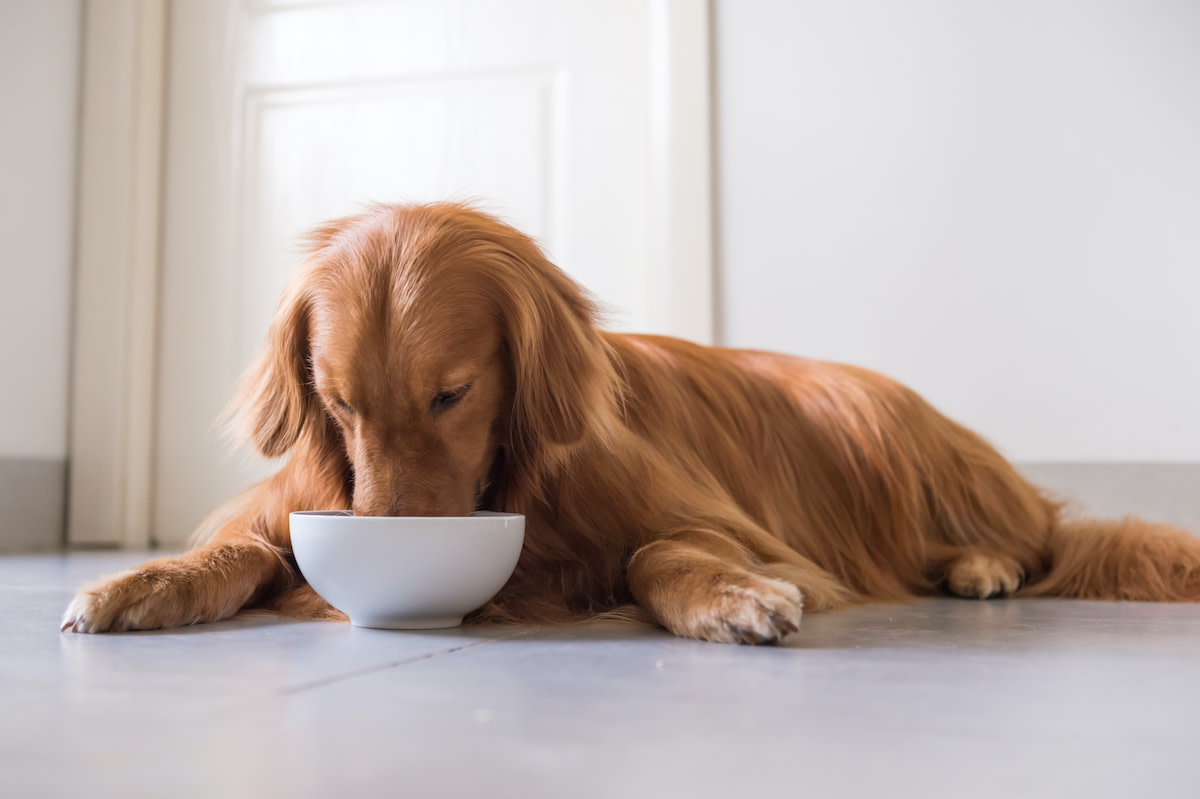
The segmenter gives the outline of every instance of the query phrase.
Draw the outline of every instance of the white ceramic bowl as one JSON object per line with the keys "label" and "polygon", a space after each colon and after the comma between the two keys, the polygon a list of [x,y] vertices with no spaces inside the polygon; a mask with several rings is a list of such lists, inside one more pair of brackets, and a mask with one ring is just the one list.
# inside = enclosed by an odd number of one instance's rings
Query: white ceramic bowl
{"label": "white ceramic bowl", "polygon": [[459,626],[464,615],[488,602],[501,588],[513,572],[524,541],[524,519],[522,515],[480,511],[469,517],[379,517],[355,516],[349,511],[308,511],[290,513],[290,527],[293,552],[303,576],[326,601],[349,616],[355,626],[392,629],[426,629]]}

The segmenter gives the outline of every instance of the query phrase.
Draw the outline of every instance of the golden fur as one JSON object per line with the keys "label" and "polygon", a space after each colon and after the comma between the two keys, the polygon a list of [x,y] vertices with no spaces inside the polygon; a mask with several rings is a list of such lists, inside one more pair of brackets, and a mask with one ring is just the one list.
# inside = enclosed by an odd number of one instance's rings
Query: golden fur
{"label": "golden fur", "polygon": [[232,404],[246,436],[265,456],[291,455],[280,471],[217,513],[192,552],[160,559],[81,591],[64,617],[63,628],[86,632],[163,627],[221,619],[252,606],[313,618],[342,618],[302,583],[289,554],[288,512],[301,509],[348,508],[369,515],[462,515],[481,506],[526,514],[528,538],[515,574],[498,596],[471,617],[476,621],[559,623],[640,608],[678,635],[728,642],[768,643],[797,630],[802,609],[826,610],[870,600],[897,600],[944,591],[978,599],[998,595],[1200,601],[1200,542],[1183,532],[1129,518],[1119,522],[1068,521],[1060,505],[1029,484],[984,439],[941,415],[912,390],[868,370],[775,354],[710,348],[668,338],[614,334],[598,329],[591,300],[521,233],[478,211],[451,204],[380,207],[316,230],[309,256],[285,293],[266,346]]}

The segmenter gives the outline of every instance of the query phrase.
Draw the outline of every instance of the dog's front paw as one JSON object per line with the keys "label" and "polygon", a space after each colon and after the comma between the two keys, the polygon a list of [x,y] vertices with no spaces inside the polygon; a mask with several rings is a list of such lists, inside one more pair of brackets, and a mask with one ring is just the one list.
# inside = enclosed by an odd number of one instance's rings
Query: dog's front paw
{"label": "dog's front paw", "polygon": [[85,633],[113,632],[181,626],[202,620],[202,614],[194,601],[185,570],[153,562],[111,576],[97,583],[85,586],[79,591],[65,612],[61,624],[61,630]]}
{"label": "dog's front paw", "polygon": [[683,634],[719,643],[766,644],[774,643],[798,630],[802,613],[803,599],[800,591],[793,583],[752,574],[722,574],[714,578],[711,586],[685,614]]}

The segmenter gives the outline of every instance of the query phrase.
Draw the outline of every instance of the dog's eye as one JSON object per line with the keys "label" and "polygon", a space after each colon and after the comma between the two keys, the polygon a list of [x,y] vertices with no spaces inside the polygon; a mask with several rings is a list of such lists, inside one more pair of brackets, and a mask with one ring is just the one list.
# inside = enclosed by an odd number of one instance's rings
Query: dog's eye
{"label": "dog's eye", "polygon": [[356,413],[354,410],[347,402],[340,398],[333,400],[334,408],[340,413],[346,416],[352,416]]}
{"label": "dog's eye", "polygon": [[433,399],[431,403],[431,411],[435,414],[439,414],[448,410],[459,402],[467,393],[472,386],[469,384],[456,389],[439,392]]}

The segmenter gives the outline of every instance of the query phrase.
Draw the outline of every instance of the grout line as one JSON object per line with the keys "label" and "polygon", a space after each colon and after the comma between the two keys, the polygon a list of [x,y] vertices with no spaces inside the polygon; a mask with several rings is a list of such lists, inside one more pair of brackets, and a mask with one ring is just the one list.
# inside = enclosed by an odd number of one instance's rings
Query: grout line
{"label": "grout line", "polygon": [[410,657],[395,661],[368,667],[352,672],[320,679],[283,689],[278,696],[288,696],[312,689],[322,687],[358,677],[418,662],[432,659],[439,656],[452,654],[480,646],[513,639],[529,632],[529,630],[520,630],[507,635],[466,644]]}

